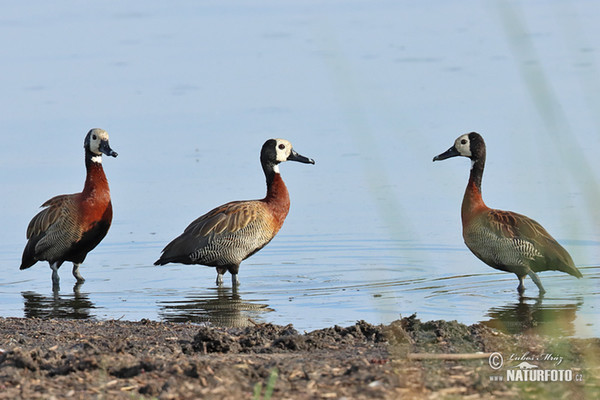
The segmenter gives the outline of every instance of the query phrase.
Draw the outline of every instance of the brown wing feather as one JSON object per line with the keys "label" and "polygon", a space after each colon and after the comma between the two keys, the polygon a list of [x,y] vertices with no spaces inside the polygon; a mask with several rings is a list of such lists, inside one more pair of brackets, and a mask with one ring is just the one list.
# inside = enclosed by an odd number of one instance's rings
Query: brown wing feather
{"label": "brown wing feather", "polygon": [[492,209],[488,213],[489,228],[494,231],[497,236],[513,239],[517,243],[528,242],[532,244],[535,251],[536,255],[531,254],[527,255],[531,260],[530,267],[534,272],[538,272],[548,270],[557,270],[568,273],[577,277],[581,277],[581,274],[575,266],[572,259],[566,250],[536,221],[526,216],[512,212]]}
{"label": "brown wing feather", "polygon": [[542,238],[554,240],[548,232],[536,221],[526,216],[514,212],[491,209],[488,213],[488,219],[490,222],[490,228],[495,230],[501,236],[513,238],[522,238],[529,239]]}
{"label": "brown wing feather", "polygon": [[187,227],[184,233],[189,233],[197,237],[207,236],[210,234],[220,234],[226,232],[233,233],[246,227],[251,220],[257,216],[257,202],[251,201],[238,201],[236,202],[231,202],[216,208],[205,214],[194,221]]}
{"label": "brown wing feather", "polygon": [[23,261],[20,269],[27,268],[39,260],[55,260],[63,256],[76,241],[80,239],[82,233],[77,223],[77,215],[76,195],[61,195],[52,198],[44,203],[41,207],[46,207],[37,214],[31,221],[28,226],[27,235],[28,242],[23,253]]}
{"label": "brown wing feather", "polygon": [[195,220],[185,229],[183,233],[172,241],[165,247],[159,260],[154,263],[157,265],[162,265],[171,262],[191,263],[190,255],[210,245],[218,238],[235,233],[247,227],[254,221],[261,219],[269,219],[267,212],[263,204],[259,201],[235,201],[223,205],[216,208],[203,215]]}
{"label": "brown wing feather", "polygon": [[58,220],[61,216],[61,210],[63,207],[67,207],[70,202],[69,197],[73,195],[61,195],[52,198],[44,203],[41,207],[45,208],[32,218],[28,226],[26,236],[28,240],[30,237],[46,232],[50,226]]}

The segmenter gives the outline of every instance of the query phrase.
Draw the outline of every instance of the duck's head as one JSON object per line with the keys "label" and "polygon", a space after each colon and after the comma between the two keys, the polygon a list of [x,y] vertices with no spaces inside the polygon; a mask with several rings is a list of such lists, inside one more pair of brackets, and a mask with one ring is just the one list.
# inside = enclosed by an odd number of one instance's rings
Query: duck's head
{"label": "duck's head", "polygon": [[117,157],[118,154],[112,150],[109,144],[109,138],[108,134],[104,129],[94,128],[89,131],[86,136],[84,142],[84,147],[92,156],[93,160],[97,162],[101,162],[101,157],[103,153],[108,156]]}
{"label": "duck's head", "polygon": [[260,159],[263,167],[267,167],[278,173],[278,164],[287,161],[294,161],[311,164],[315,164],[314,160],[298,154],[293,148],[291,143],[287,140],[278,138],[280,139],[269,139],[262,146]]}
{"label": "duck's head", "polygon": [[483,138],[477,132],[472,132],[470,133],[461,135],[455,140],[454,145],[444,152],[434,157],[433,161],[445,160],[452,157],[461,156],[469,158],[474,162],[481,159],[485,160],[485,144]]}

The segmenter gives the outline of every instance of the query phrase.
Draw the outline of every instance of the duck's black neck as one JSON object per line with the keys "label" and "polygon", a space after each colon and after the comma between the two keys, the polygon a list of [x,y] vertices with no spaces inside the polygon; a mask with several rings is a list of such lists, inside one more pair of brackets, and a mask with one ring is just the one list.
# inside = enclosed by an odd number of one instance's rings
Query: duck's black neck
{"label": "duck's black neck", "polygon": [[275,164],[268,162],[263,162],[262,165],[263,171],[265,175],[267,187],[267,190],[271,190],[270,189],[272,185],[276,174],[278,174],[278,166]]}
{"label": "duck's black neck", "polygon": [[484,153],[475,158],[471,158],[472,165],[470,173],[469,184],[474,185],[481,193],[481,185],[483,173],[486,159],[485,155],[485,151]]}
{"label": "duck's black neck", "polygon": [[86,148],[85,155],[85,162],[86,168],[89,172],[91,170],[89,169],[100,167],[98,168],[102,169],[102,156],[100,155],[96,155],[88,150]]}
{"label": "duck's black neck", "polygon": [[85,162],[87,173],[83,193],[90,193],[99,188],[108,190],[108,183],[102,167],[101,159],[101,155],[96,155],[87,150],[86,151],[85,158]]}
{"label": "duck's black neck", "polygon": [[289,195],[285,184],[280,175],[276,164],[263,164],[263,168],[266,178],[267,192],[264,200],[268,203],[281,205],[282,211],[283,214],[287,214],[287,210],[289,209]]}

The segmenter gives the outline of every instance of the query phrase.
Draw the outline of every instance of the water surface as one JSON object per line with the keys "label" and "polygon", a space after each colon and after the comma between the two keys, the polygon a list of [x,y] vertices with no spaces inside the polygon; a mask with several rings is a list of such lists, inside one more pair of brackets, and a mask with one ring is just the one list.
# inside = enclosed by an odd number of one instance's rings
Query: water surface
{"label": "water surface", "polygon": [[[460,2],[310,2],[179,2],[175,5],[138,1],[105,5],[63,1],[24,6],[17,3],[4,7],[0,25],[0,41],[6,58],[0,67],[2,152],[0,182],[3,188],[0,237],[0,299],[2,316],[188,321],[240,326],[254,322],[292,323],[302,331],[364,319],[375,324],[416,313],[420,319],[454,319],[466,323],[483,322],[508,331],[535,329],[555,335],[597,336],[600,268],[600,204],[597,155],[600,149],[598,50],[600,6],[593,2]],[[316,160],[316,166],[291,163],[280,166],[291,195],[292,208],[281,232],[267,247],[242,264],[239,290],[214,287],[215,269],[180,265],[152,266],[162,248],[195,218],[225,201],[263,197],[266,186],[257,157],[262,143],[271,136],[290,139],[297,151]],[[542,300],[529,279],[525,299],[516,295],[517,278],[482,265],[462,244],[459,207],[470,167],[466,158],[432,164],[432,157],[447,149],[458,135],[473,130],[482,133],[489,148],[483,188],[487,205],[520,212],[540,221],[571,254],[585,279],[549,272],[540,275],[548,293]],[[26,226],[40,204],[53,195],[80,191],[84,180],[82,141],[91,127],[106,128],[120,157],[103,162],[113,196],[114,220],[109,234],[81,267],[87,282],[76,288],[68,264],[61,268],[61,292],[52,293],[49,268],[41,263],[26,271],[18,271]]]}

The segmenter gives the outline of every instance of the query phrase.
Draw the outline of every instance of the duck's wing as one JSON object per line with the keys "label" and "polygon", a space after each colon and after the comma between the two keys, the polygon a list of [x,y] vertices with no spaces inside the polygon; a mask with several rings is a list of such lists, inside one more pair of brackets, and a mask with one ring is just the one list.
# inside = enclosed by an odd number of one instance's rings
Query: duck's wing
{"label": "duck's wing", "polygon": [[[165,247],[159,260],[155,261],[155,265],[163,265],[170,262],[191,263],[195,262],[189,256],[196,254],[220,239],[227,237],[247,227],[253,223],[264,218],[265,209],[260,201],[238,201],[225,204],[216,208],[196,219],[185,229],[183,233],[172,241]],[[232,248],[235,243],[231,243]]]}
{"label": "duck's wing", "polygon": [[28,268],[38,260],[55,260],[61,258],[81,237],[81,229],[78,227],[76,195],[61,195],[52,198],[43,204],[44,209],[33,217],[28,226],[26,234],[28,241],[23,254],[23,261],[20,269]]}
{"label": "duck's wing", "polygon": [[578,277],[582,276],[575,266],[571,257],[567,251],[536,221],[524,215],[513,212],[500,210],[490,209],[486,219],[489,223],[489,228],[499,239],[508,239],[515,251],[526,259],[530,260],[529,265],[534,272],[538,272],[548,270],[558,270],[572,275]]}
{"label": "duck's wing", "polygon": [[228,203],[214,209],[193,221],[185,230],[184,233],[196,238],[208,237],[225,233],[234,233],[246,227],[251,221],[256,220],[263,208],[258,201],[239,201]]}

